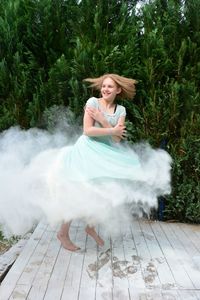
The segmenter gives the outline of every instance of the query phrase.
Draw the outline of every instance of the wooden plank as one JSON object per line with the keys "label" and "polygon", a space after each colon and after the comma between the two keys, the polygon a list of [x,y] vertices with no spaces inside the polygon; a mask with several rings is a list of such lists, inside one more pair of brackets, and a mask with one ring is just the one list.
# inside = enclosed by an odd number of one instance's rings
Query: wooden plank
{"label": "wooden plank", "polygon": [[[22,299],[26,299],[26,298],[29,293],[32,286],[33,281],[38,272],[38,270],[44,259],[50,242],[53,234],[52,229],[48,226],[46,230],[42,236],[35,250],[27,263],[25,268],[23,270],[14,290],[9,299],[15,299],[16,297],[16,293],[18,296],[21,292],[21,295],[23,294],[23,298],[21,297]],[[23,288],[23,293],[22,293],[20,289],[22,286]]]}
{"label": "wooden plank", "polygon": [[0,280],[1,282],[5,274],[6,274],[10,266],[15,262],[17,258],[20,254],[25,246],[28,240],[31,236],[31,233],[28,234],[22,238],[8,250],[4,253],[0,255]]}
{"label": "wooden plank", "polygon": [[96,294],[98,296],[94,299],[97,300],[95,299],[102,300],[110,300],[114,299],[112,297],[112,288],[108,287],[107,289],[103,288],[100,287],[97,291]]}
{"label": "wooden plank", "polygon": [[152,271],[157,272],[161,285],[158,287],[161,289],[171,288],[175,286],[175,281],[163,252],[162,247],[159,243],[157,237],[157,233],[153,231],[153,226],[156,222],[148,221],[143,221],[139,223],[141,227],[148,247],[152,258],[150,268]]}
{"label": "wooden plank", "polygon": [[97,267],[98,271],[97,276],[96,295],[96,299],[94,300],[109,300],[113,299],[113,280],[111,256],[112,246],[112,242],[110,236],[110,235],[105,229],[103,226],[99,226],[99,235],[103,238],[104,242],[105,242],[104,247],[98,247]]}
{"label": "wooden plank", "polygon": [[146,296],[148,300],[150,299],[155,300],[159,300],[163,299],[162,289],[165,288],[163,289],[174,287],[175,282],[172,274],[164,255],[152,228],[151,226],[154,222],[147,220],[139,220],[140,227],[142,231],[145,240],[150,253],[151,259],[149,266],[150,275],[153,274],[157,274],[159,278],[160,283],[156,286],[154,286],[153,291],[146,290]]}
{"label": "wooden plank", "polygon": [[[138,256],[138,254],[132,234],[130,227],[130,223],[129,222],[126,224],[121,224],[121,231],[123,248],[125,260],[127,261],[127,276],[129,287],[128,286],[130,298],[133,300],[136,300],[141,298],[141,291],[145,291],[145,283],[144,283],[142,271],[140,262],[142,258]],[[146,300],[145,296],[142,297]]]}
{"label": "wooden plank", "polygon": [[130,293],[130,299],[133,300],[147,300],[146,289],[145,287],[144,289],[136,288],[136,289],[132,286],[131,285],[129,289]]}
{"label": "wooden plank", "polygon": [[[180,242],[189,255],[192,256],[200,255],[200,243],[198,249],[195,244],[193,244],[191,236],[191,234],[188,236],[184,230],[184,224],[178,223],[169,223],[169,225],[173,231],[177,238]],[[188,225],[189,229],[191,225]]]}
{"label": "wooden plank", "polygon": [[147,300],[159,300],[163,299],[163,296],[161,291],[158,287],[158,290],[156,287],[155,289],[146,291],[146,296]]}
{"label": "wooden plank", "polygon": [[[128,268],[129,266],[128,262],[125,258],[125,256],[123,244],[123,234],[120,229],[119,235],[115,237],[116,238],[112,240],[112,254],[111,258],[112,262],[113,282],[113,299],[127,300],[130,299],[129,293],[129,289],[128,272]],[[119,227],[121,227],[121,224],[119,224]]]}
{"label": "wooden plank", "polygon": [[60,243],[57,239],[57,231],[53,233],[53,236],[45,256],[43,261],[39,268],[37,273],[32,284],[31,290],[30,291],[28,297],[29,300],[33,300],[37,299],[38,300],[42,300],[44,297],[51,274],[54,267],[55,262],[57,258],[60,247]]}
{"label": "wooden plank", "polygon": [[95,300],[96,288],[97,275],[98,271],[97,266],[97,261],[98,247],[96,243],[91,237],[87,235],[86,238],[86,247],[83,266],[80,288],[79,296],[78,300],[86,300],[84,299],[90,300]]}
{"label": "wooden plank", "polygon": [[149,300],[182,300],[179,295],[178,296],[177,290],[169,290],[163,291],[162,289],[156,288],[151,289],[153,290],[148,289],[140,290],[138,289],[136,294],[135,292],[135,298],[132,299],[137,300],[142,300],[140,299]]}
{"label": "wooden plank", "polygon": [[121,299],[125,300],[129,300],[130,299],[129,294],[129,290],[124,288],[125,287],[121,288],[118,286],[116,287],[114,287],[113,292],[113,299],[117,300],[121,300]]}
{"label": "wooden plank", "polygon": [[[57,300],[61,299],[62,294],[64,287],[65,279],[67,275],[68,270],[72,254],[73,253],[69,251],[60,246],[60,250],[57,257],[51,276],[49,280],[46,292],[44,298],[44,300]],[[79,226],[79,222],[73,222],[70,227],[70,236],[72,240],[76,243],[77,237],[77,233]]]}
{"label": "wooden plank", "polygon": [[[185,298],[180,297],[180,295],[179,295],[177,290],[168,290],[164,291],[164,289],[161,293],[162,297],[161,295],[162,298],[160,299],[165,300],[182,300]],[[187,298],[185,299],[186,300],[187,300]]]}
{"label": "wooden plank", "polygon": [[81,280],[83,264],[84,260],[85,253],[86,235],[84,230],[81,224],[78,228],[77,235],[78,246],[80,246],[81,250],[74,252],[72,252],[71,259],[69,263],[67,275],[64,282],[64,287],[62,295],[61,300],[72,299],[76,300],[79,296],[79,292]]}
{"label": "wooden plank", "polygon": [[39,223],[34,232],[26,244],[23,250],[14,264],[10,270],[1,284],[0,289],[0,299],[9,299],[9,298],[12,293],[21,274],[26,266],[26,265],[36,248],[42,236],[45,232],[47,226],[48,225],[41,222],[42,223]]}
{"label": "wooden plank", "polygon": [[[199,290],[200,286],[200,245],[198,250],[196,247],[191,241],[188,237],[183,229],[183,224],[179,223],[172,223],[174,224],[170,224],[171,228],[182,246],[182,250],[183,248],[185,253],[186,251],[188,255],[191,260],[190,261],[190,265],[195,272],[191,272],[194,276],[196,272],[196,276],[195,281],[197,280],[197,285],[195,285]],[[195,228],[200,230],[200,226],[195,226]],[[188,226],[191,227],[191,225]]]}
{"label": "wooden plank", "polygon": [[200,300],[200,290],[196,291],[194,291],[195,295],[197,299],[198,300]]}
{"label": "wooden plank", "polygon": [[34,278],[37,273],[38,269],[40,266],[45,256],[50,242],[52,237],[53,233],[49,227],[45,230],[45,231],[35,249],[21,274],[21,275],[17,283],[20,284],[25,285],[32,284]]}
{"label": "wooden plank", "polygon": [[145,283],[143,277],[144,274],[143,274],[141,262],[142,259],[138,252],[135,242],[133,239],[131,231],[129,227],[125,236],[123,240],[124,250],[125,254],[125,258],[129,261],[133,260],[132,261],[132,266],[130,266],[130,271],[128,275],[129,281],[129,287],[133,287],[134,291],[136,289],[142,290],[140,289],[145,289]]}
{"label": "wooden plank", "polygon": [[180,262],[179,257],[177,257],[175,250],[171,244],[170,241],[170,237],[167,236],[162,226],[161,227],[162,222],[155,222],[152,227],[156,235],[158,241],[161,246],[163,253],[171,271],[175,280],[177,289],[178,288],[182,288],[189,289],[195,288],[194,287],[187,273]]}
{"label": "wooden plank", "polygon": [[[172,246],[174,250],[177,260],[177,264],[180,264],[185,272],[188,276],[191,282],[190,287],[188,287],[192,289],[195,288],[199,289],[200,287],[200,270],[197,269],[193,267],[193,262],[190,256],[187,252],[174,233],[174,232],[171,225],[166,223],[162,223],[161,225],[169,239]],[[183,287],[187,288],[186,286]]]}
{"label": "wooden plank", "polygon": [[143,278],[146,288],[155,288],[160,286],[160,281],[157,273],[155,269],[151,267],[153,263],[152,258],[147,245],[144,233],[143,233],[138,220],[135,220],[133,224],[131,224],[131,228],[136,247],[138,255],[141,259],[140,262],[142,270]]}
{"label": "wooden plank", "polygon": [[200,232],[200,225],[181,224],[181,227],[183,231],[184,231],[187,236],[187,237],[196,248],[199,253],[200,251],[200,237],[198,233]]}
{"label": "wooden plank", "polygon": [[178,290],[178,293],[181,299],[192,300],[198,300],[198,298],[196,296],[195,292],[191,290]]}
{"label": "wooden plank", "polygon": [[164,291],[160,289],[154,288],[156,289],[148,290],[150,289],[140,290],[138,289],[136,293],[135,294],[135,298],[132,299],[136,300],[172,300],[182,300],[179,295],[177,291],[178,290],[168,290]]}
{"label": "wooden plank", "polygon": [[[9,296],[9,300],[24,300],[28,299],[28,294],[31,288],[31,284],[25,285],[21,284],[17,284],[10,297]],[[7,298],[6,300],[8,300]]]}

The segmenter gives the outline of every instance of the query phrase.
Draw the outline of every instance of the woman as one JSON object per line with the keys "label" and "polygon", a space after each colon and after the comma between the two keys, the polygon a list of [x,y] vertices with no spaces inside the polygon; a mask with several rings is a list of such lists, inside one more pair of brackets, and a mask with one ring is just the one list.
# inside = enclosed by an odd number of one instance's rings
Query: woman
{"label": "woman", "polygon": [[[135,93],[135,80],[114,74],[107,74],[97,78],[89,78],[84,80],[92,84],[90,86],[101,92],[99,98],[91,97],[86,104],[83,123],[83,134],[74,145],[70,149],[66,149],[58,160],[60,166],[57,170],[57,174],[62,172],[65,183],[63,182],[60,187],[66,185],[66,191],[68,186],[71,191],[74,203],[73,208],[65,201],[66,214],[63,218],[64,222],[60,229],[57,236],[64,248],[74,251],[80,248],[73,244],[69,236],[70,220],[75,217],[80,217],[85,219],[89,224],[86,228],[86,233],[93,237],[99,246],[103,246],[104,242],[98,235],[93,226],[98,222],[105,222],[109,217],[110,212],[114,209],[125,203],[145,203],[147,207],[156,206],[158,196],[169,193],[170,191],[170,169],[171,159],[169,155],[162,150],[154,150],[147,146],[143,147],[142,156],[126,145],[121,145],[118,143],[126,137],[126,132],[125,121],[126,111],[124,107],[116,103],[117,98],[133,99]],[[89,200],[88,205],[89,209],[85,211],[79,208],[81,204],[80,196],[72,186],[78,187]]]}

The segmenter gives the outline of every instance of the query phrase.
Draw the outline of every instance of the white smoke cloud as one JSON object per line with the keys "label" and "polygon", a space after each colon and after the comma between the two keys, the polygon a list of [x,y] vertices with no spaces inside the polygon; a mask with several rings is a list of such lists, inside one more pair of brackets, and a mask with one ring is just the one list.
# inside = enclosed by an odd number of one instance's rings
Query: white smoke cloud
{"label": "white smoke cloud", "polygon": [[[49,160],[47,158],[42,165],[34,167],[34,161],[38,155],[47,153],[61,147],[67,143],[67,139],[65,135],[59,132],[51,134],[46,131],[37,129],[22,130],[18,127],[13,127],[0,134],[0,222],[5,235],[14,234],[21,234],[30,229],[34,222],[41,218],[42,213],[40,208],[34,205],[34,199],[38,193],[36,185],[37,177],[47,169],[47,165],[44,164]],[[33,193],[32,186],[36,186]]]}
{"label": "white smoke cloud", "polygon": [[[162,150],[153,150],[147,145],[141,144],[135,145],[135,151],[139,154],[143,170],[140,175],[138,170],[135,175],[136,181],[122,184],[121,180],[82,181],[70,180],[70,169],[65,169],[65,157],[71,154],[72,144],[72,135],[74,140],[78,136],[68,132],[66,126],[62,127],[62,131],[57,128],[53,134],[45,130],[36,129],[22,130],[18,127],[13,127],[0,134],[0,222],[2,230],[6,236],[13,234],[18,235],[22,235],[28,231],[36,223],[42,218],[46,217],[50,224],[54,224],[63,221],[67,221],[78,218],[85,220],[85,222],[91,225],[98,223],[104,224],[110,232],[116,229],[118,220],[128,220],[130,215],[130,209],[124,208],[124,204],[132,204],[133,211],[138,214],[143,210],[149,212],[150,207],[157,205],[157,196],[161,194],[166,194],[170,192],[170,171],[171,159],[169,155]],[[79,151],[79,155],[83,155],[83,164],[89,168],[95,168],[96,161],[90,161],[90,156],[85,152],[81,153],[81,148],[75,151]],[[77,174],[82,175],[82,165],[78,164]],[[116,172],[118,167],[116,163]]]}

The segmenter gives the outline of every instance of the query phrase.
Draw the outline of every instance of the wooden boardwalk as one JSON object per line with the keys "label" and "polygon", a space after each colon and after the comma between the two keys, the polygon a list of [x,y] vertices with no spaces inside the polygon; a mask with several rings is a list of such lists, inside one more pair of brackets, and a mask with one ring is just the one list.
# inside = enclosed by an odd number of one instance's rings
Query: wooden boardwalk
{"label": "wooden boardwalk", "polygon": [[174,299],[195,300],[200,299],[200,226],[175,223],[154,222],[145,220],[134,220],[131,224],[120,226],[120,235],[116,237],[105,236],[104,231],[99,227],[100,234],[105,237],[105,245],[101,250],[97,247],[92,239],[85,234],[84,225],[80,222],[73,223],[71,229],[71,239],[83,249],[78,252],[72,253],[62,248],[56,237],[56,230],[51,228],[48,224],[40,223],[26,244],[23,250],[2,282],[0,288],[0,300],[20,300],[24,299],[35,300],[108,300],[112,299],[127,300],[155,300],[162,299],[169,300]]}

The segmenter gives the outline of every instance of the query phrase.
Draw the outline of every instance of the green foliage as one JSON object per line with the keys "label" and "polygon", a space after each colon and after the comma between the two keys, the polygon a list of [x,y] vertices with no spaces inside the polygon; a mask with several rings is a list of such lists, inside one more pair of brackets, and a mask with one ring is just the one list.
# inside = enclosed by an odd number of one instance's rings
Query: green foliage
{"label": "green foliage", "polygon": [[199,147],[200,139],[196,137],[188,135],[187,139],[183,139],[181,143],[176,147],[177,153],[175,158],[174,156],[173,173],[173,181],[178,184],[173,188],[173,193],[168,197],[167,201],[166,218],[174,218],[182,221],[184,215],[184,219],[193,222],[199,222],[200,218],[200,201],[199,197],[200,191],[200,154]]}
{"label": "green foliage", "polygon": [[128,138],[130,142],[147,139],[153,146],[159,146],[163,141],[168,141],[168,150],[174,159],[173,170],[173,192],[167,199],[166,218],[173,218],[183,221],[200,222],[199,205],[199,145],[200,119],[199,115],[200,93],[200,0],[193,1],[173,0],[152,0],[138,8],[138,1],[110,0],[79,0],[2,0],[0,4],[0,131],[18,123],[23,129],[35,126],[44,127],[44,116],[46,116],[47,126],[52,128],[53,124],[51,119],[54,111],[60,113],[60,107],[67,106],[74,113],[74,117],[78,120],[82,117],[84,104],[91,93],[82,80],[87,77],[99,76],[105,73],[116,73],[137,79],[137,94],[133,102],[122,100],[127,108],[127,120]]}

